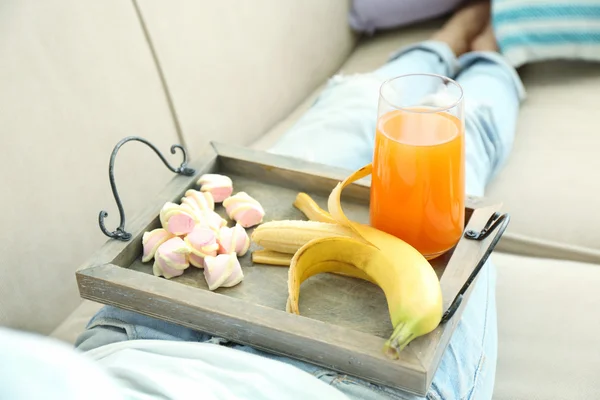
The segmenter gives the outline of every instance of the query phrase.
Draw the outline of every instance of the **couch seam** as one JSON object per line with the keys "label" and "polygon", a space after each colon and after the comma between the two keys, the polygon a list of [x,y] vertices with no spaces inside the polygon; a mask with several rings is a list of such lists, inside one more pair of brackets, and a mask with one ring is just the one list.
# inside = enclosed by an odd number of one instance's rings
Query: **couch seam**
{"label": "couch seam", "polygon": [[181,145],[189,151],[187,144],[182,131],[180,122],[176,111],[175,106],[163,69],[161,65],[147,25],[143,17],[142,12],[137,0],[132,0],[132,3],[146,42],[150,51],[162,88],[176,133]]}

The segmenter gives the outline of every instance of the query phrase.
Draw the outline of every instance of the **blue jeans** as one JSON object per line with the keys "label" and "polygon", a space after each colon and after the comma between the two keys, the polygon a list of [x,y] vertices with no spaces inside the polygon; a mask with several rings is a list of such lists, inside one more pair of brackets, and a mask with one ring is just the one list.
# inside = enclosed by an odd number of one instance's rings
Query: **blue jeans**
{"label": "blue jeans", "polygon": [[[370,162],[372,159],[379,87],[384,80],[395,76],[412,73],[433,73],[455,78],[463,88],[466,101],[466,183],[468,195],[483,195],[487,184],[502,166],[511,150],[519,106],[524,96],[524,90],[516,72],[496,53],[469,53],[457,59],[445,44],[434,42],[424,42],[401,50],[385,65],[372,73],[348,77],[334,77],[314,105],[294,127],[272,148],[271,152],[354,170]],[[478,399],[491,399],[494,383],[497,353],[497,328],[495,304],[495,268],[490,262],[481,271],[469,301],[437,371],[427,398],[437,400]],[[247,346],[234,344],[190,329],[112,307],[104,307],[90,322],[87,329],[78,339],[77,348],[87,350],[118,341],[137,339],[158,339],[182,341],[210,341],[294,365],[337,388],[353,399],[418,399],[413,395],[376,385],[307,363],[263,352]]]}

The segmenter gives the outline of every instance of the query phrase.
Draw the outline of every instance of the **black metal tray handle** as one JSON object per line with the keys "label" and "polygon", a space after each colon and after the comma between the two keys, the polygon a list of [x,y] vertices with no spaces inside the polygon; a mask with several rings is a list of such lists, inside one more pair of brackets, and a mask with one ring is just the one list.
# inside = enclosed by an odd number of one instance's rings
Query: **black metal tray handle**
{"label": "black metal tray handle", "polygon": [[195,170],[187,166],[187,154],[183,146],[176,144],[171,146],[170,151],[174,155],[178,149],[182,152],[183,160],[179,167],[172,167],[160,151],[152,144],[144,138],[133,136],[129,136],[118,142],[114,148],[111,155],[109,165],[109,178],[112,191],[114,197],[120,214],[120,225],[115,231],[110,232],[105,228],[104,219],[109,215],[105,210],[101,211],[98,218],[100,229],[106,236],[123,241],[129,241],[132,237],[131,233],[125,231],[125,215],[122,203],[116,187],[114,175],[114,165],[117,154],[120,148],[126,143],[130,141],[137,141],[145,144],[151,148],[160,158],[168,169],[175,173],[187,176],[191,176],[195,174]]}
{"label": "black metal tray handle", "polygon": [[461,303],[464,295],[482,268],[499,241],[507,227],[510,221],[510,215],[506,213],[502,214],[495,212],[489,219],[483,229],[479,232],[468,230],[464,233],[465,238],[471,240],[484,241],[493,231],[497,230],[496,234],[486,250],[482,258],[480,259],[470,275],[442,317],[441,323],[446,322],[451,319],[454,314],[457,310]]}

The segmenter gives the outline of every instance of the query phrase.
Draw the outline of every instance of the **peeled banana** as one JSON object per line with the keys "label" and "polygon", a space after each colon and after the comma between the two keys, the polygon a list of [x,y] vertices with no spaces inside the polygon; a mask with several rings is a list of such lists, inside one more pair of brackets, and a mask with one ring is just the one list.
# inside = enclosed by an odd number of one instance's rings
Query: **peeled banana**
{"label": "peeled banana", "polygon": [[308,195],[305,193],[299,193],[293,205],[306,215],[305,216],[310,220],[328,223],[337,223],[337,221],[326,211],[320,208],[316,202]]}
{"label": "peeled banana", "polygon": [[255,250],[252,254],[252,259],[253,263],[254,263],[283,266],[289,266],[291,262],[292,256],[291,254],[284,253],[268,250]]}
{"label": "peeled banana", "polygon": [[294,254],[304,245],[311,240],[318,238],[343,236],[344,237],[352,237],[356,235],[352,230],[336,223],[332,223],[312,221],[270,221],[258,226],[253,232],[251,236],[252,241],[268,250],[281,253]]}
{"label": "peeled banana", "polygon": [[369,278],[383,289],[387,299],[391,321],[395,330],[385,344],[384,353],[393,358],[397,358],[401,350],[415,338],[429,333],[439,325],[442,315],[442,296],[440,283],[430,263],[415,248],[398,238],[369,226],[350,221],[342,211],[340,200],[342,190],[349,184],[370,174],[371,164],[357,171],[337,186],[331,193],[328,200],[329,215],[340,225],[354,231],[354,237],[338,237],[318,238],[309,242],[296,252],[292,260],[289,273],[289,307],[292,312],[298,312],[298,304],[300,283],[307,270],[315,269],[314,265],[334,262],[327,272],[335,272],[332,265],[349,264],[364,272]]}

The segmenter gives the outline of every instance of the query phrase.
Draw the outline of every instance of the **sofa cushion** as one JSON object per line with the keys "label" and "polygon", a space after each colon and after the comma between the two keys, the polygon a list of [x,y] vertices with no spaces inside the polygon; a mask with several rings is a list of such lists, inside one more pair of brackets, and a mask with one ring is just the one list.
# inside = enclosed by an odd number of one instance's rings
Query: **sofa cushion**
{"label": "sofa cushion", "polygon": [[572,0],[568,2],[561,0],[494,0],[492,10],[492,20],[499,47],[505,55],[509,63],[516,66],[538,61],[564,59],[600,61],[600,40],[597,27],[600,22],[600,7],[597,3],[586,0]]}
{"label": "sofa cushion", "polygon": [[[594,114],[596,105],[595,99],[600,88],[600,71],[595,64],[555,62],[524,67],[521,72],[529,96],[523,105],[518,124],[514,148],[506,166],[489,186],[487,196],[502,202],[506,211],[512,214],[511,224],[499,246],[502,250],[529,255],[562,258],[580,261],[600,262],[600,212],[595,212],[594,203],[600,192],[600,181],[592,175],[600,169],[600,158],[595,154],[600,145]],[[371,71],[386,62],[390,54],[402,46],[428,38],[441,21],[432,22],[363,39],[339,72],[349,74]],[[252,146],[266,150],[296,122],[318,97],[320,87],[300,105],[288,118],[277,125]]]}
{"label": "sofa cushion", "polygon": [[[98,228],[98,212],[108,210],[107,228],[113,230],[119,225],[119,217],[108,180],[108,160],[114,145],[126,135],[140,135],[152,141],[175,163],[180,163],[180,156],[169,155],[169,145],[179,142],[155,66],[131,2],[112,0],[90,3],[71,0],[36,3],[7,0],[3,2],[0,17],[0,123],[2,129],[2,145],[0,149],[0,167],[2,226],[0,233],[1,270],[0,289],[0,325],[46,333],[51,331],[81,302],[75,280],[75,271],[106,239]],[[123,146],[115,167],[116,181],[128,216],[161,188],[172,175],[151,150],[138,143]]]}
{"label": "sofa cushion", "polygon": [[145,0],[138,3],[171,94],[183,134],[193,154],[197,154],[208,140],[249,144],[290,113],[312,90],[341,65],[355,44],[355,36],[348,27],[347,18],[349,0],[325,2],[318,0],[287,2],[276,0],[262,1],[259,6],[253,2],[239,2],[232,6],[229,2],[209,1],[166,2],[161,0]]}
{"label": "sofa cushion", "polygon": [[598,336],[600,321],[596,312],[600,307],[600,266],[575,262],[533,258],[496,253],[492,257],[497,268],[497,295],[499,351],[494,400],[523,400],[536,399],[553,400],[576,399],[599,399],[600,395],[597,373],[600,369],[600,340]]}
{"label": "sofa cushion", "polygon": [[[600,159],[597,155],[597,150],[600,146],[600,137],[595,116],[597,97],[600,86],[600,69],[598,65],[570,62],[549,62],[525,67],[520,71],[528,92],[528,98],[522,106],[513,152],[507,164],[489,187],[488,195],[504,202],[505,209],[511,213],[512,218],[506,241],[502,243],[502,249],[542,256],[544,247],[561,247],[578,258],[588,261],[600,262],[600,213],[596,207],[600,192],[600,181],[595,174],[600,168]],[[527,249],[518,247],[520,237],[530,244]]]}

